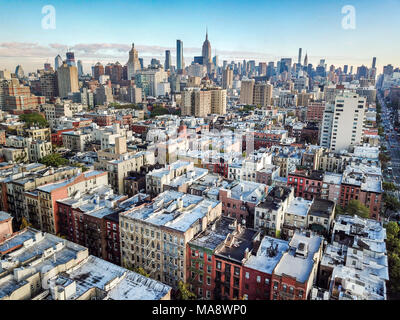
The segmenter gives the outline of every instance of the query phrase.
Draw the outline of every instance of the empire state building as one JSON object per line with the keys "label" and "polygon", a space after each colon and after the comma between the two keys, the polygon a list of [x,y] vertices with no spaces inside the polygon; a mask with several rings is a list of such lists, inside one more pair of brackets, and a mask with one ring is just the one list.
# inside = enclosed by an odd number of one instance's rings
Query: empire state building
{"label": "empire state building", "polygon": [[203,44],[202,48],[203,64],[205,65],[209,65],[207,64],[211,63],[211,45],[209,40],[208,39],[208,31],[206,31],[206,38]]}

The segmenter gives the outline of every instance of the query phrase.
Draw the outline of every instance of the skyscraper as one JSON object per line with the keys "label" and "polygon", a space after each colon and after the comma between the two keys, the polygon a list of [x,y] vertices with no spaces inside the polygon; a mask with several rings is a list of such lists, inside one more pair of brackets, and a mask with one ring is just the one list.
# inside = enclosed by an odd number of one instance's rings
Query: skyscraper
{"label": "skyscraper", "polygon": [[60,55],[57,55],[55,58],[55,71],[57,71],[57,70],[63,63],[63,61]]}
{"label": "skyscraper", "polygon": [[134,43],[132,43],[132,47],[130,51],[129,52],[129,59],[127,63],[127,72],[128,80],[132,80],[134,77],[136,72],[141,69],[141,67],[138,56],[138,52],[137,51],[134,47]]}
{"label": "skyscraper", "polygon": [[298,60],[298,64],[301,64],[302,50],[302,48],[299,48]]}
{"label": "skyscraper", "polygon": [[70,66],[66,63],[63,63],[59,68],[57,71],[58,84],[59,96],[62,98],[66,98],[68,97],[68,93],[79,92],[78,76],[78,72],[76,67],[74,66]]}
{"label": "skyscraper", "polygon": [[66,61],[69,66],[76,66],[75,61],[74,52],[67,52],[66,55],[67,60]]}
{"label": "skyscraper", "polygon": [[96,78],[94,79],[99,80],[100,76],[104,75],[105,73],[104,66],[99,62],[94,66],[93,73],[93,78]]}
{"label": "skyscraper", "polygon": [[167,70],[171,69],[171,57],[170,50],[166,50],[165,53],[165,62],[164,69]]}
{"label": "skyscraper", "polygon": [[228,89],[232,88],[233,78],[233,70],[229,67],[227,67],[227,68],[223,70],[223,74],[222,85],[223,89]]}
{"label": "skyscraper", "polygon": [[343,70],[344,74],[347,74],[348,70],[348,65],[344,65],[344,69]]}
{"label": "skyscraper", "polygon": [[21,65],[18,65],[16,68],[15,73],[18,79],[22,79],[24,76],[24,71]]}
{"label": "skyscraper", "polygon": [[208,31],[206,31],[206,38],[204,42],[203,41],[202,52],[203,60],[204,60],[203,64],[206,65],[210,63],[211,61],[211,45],[209,40],[208,39]]}
{"label": "skyscraper", "polygon": [[183,68],[183,42],[181,40],[177,40],[177,43],[176,47],[177,55],[176,57],[177,61],[177,70],[182,70]]}
{"label": "skyscraper", "polygon": [[304,66],[306,66],[307,68],[308,64],[308,58],[307,51],[304,59]]}
{"label": "skyscraper", "polygon": [[373,57],[372,68],[376,68],[376,57]]}
{"label": "skyscraper", "polygon": [[83,75],[83,68],[82,61],[80,60],[77,61],[78,77],[82,77]]}

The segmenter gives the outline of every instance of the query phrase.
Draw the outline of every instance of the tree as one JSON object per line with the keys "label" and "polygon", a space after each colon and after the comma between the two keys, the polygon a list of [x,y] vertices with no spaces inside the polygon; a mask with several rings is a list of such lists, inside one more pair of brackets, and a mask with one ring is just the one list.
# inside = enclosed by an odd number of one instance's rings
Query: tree
{"label": "tree", "polygon": [[385,215],[387,211],[387,210],[396,211],[400,209],[400,204],[399,200],[395,197],[391,195],[390,195],[385,192],[383,195],[383,199],[385,207]]}
{"label": "tree", "polygon": [[22,230],[28,227],[31,227],[32,226],[27,220],[25,217],[22,217],[21,225],[20,226],[20,230]]}
{"label": "tree", "polygon": [[389,276],[389,282],[388,291],[389,295],[398,298],[400,291],[400,242],[399,235],[400,229],[399,225],[395,222],[390,222],[385,226],[386,228],[387,239],[386,241],[388,254]]}
{"label": "tree", "polygon": [[369,213],[370,213],[369,209],[365,206],[358,200],[350,200],[348,204],[345,208],[345,213],[352,216],[356,215],[363,218],[369,218]]}
{"label": "tree", "polygon": [[398,189],[394,183],[392,182],[384,182],[383,181],[382,186],[385,191],[397,191]]}
{"label": "tree", "polygon": [[178,293],[177,291],[178,296],[178,300],[191,300],[196,299],[196,295],[188,289],[188,285],[181,281],[179,281],[178,284]]}
{"label": "tree", "polygon": [[135,267],[133,271],[146,277],[147,277],[151,276],[141,267]]}
{"label": "tree", "polygon": [[379,152],[379,159],[382,163],[386,163],[392,159],[387,155],[385,155],[385,154],[381,152],[380,154]]}
{"label": "tree", "polygon": [[28,114],[21,114],[19,117],[20,120],[24,122],[26,127],[30,127],[34,125],[38,126],[42,128],[48,127],[48,123],[45,118],[41,114],[37,113],[30,113]]}
{"label": "tree", "polygon": [[56,153],[52,153],[40,159],[39,162],[46,165],[46,166],[50,166],[57,167],[67,165],[69,164],[69,161],[61,156],[60,154]]}

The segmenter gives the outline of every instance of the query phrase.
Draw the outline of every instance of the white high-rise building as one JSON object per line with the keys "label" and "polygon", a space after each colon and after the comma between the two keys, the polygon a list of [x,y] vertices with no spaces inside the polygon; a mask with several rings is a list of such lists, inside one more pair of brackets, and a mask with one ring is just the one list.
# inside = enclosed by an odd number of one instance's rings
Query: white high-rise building
{"label": "white high-rise building", "polygon": [[321,146],[330,148],[334,151],[339,151],[347,149],[351,146],[361,143],[362,138],[366,106],[366,98],[360,96],[356,93],[348,91],[344,91],[336,96],[334,104],[327,103],[324,115],[320,142]]}

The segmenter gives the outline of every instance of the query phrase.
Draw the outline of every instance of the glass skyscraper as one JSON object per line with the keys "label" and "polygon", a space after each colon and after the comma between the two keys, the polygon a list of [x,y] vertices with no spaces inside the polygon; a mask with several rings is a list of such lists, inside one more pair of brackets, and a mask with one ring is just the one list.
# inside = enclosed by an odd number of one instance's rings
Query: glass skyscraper
{"label": "glass skyscraper", "polygon": [[177,40],[177,48],[176,46],[177,55],[176,60],[177,58],[177,70],[182,70],[183,66],[183,42],[181,40]]}

